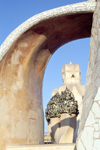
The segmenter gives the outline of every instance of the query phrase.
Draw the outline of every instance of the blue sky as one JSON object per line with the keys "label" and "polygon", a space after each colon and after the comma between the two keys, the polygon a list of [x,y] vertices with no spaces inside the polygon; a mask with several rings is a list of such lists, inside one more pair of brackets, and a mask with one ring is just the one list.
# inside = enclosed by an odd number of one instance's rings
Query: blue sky
{"label": "blue sky", "polygon": [[[82,84],[85,84],[87,67],[88,63],[89,54],[90,46],[90,38],[86,38],[86,39],[77,40],[69,43],[63,46],[56,51],[51,58],[47,66],[44,77],[43,84],[43,103],[44,109],[45,109],[48,102],[50,100],[52,91],[62,85],[62,78],[61,71],[64,64],[68,64],[70,61],[74,64],[79,64],[81,69],[81,80]],[[31,17],[37,14],[47,10],[62,6],[75,3],[82,2],[84,1],[82,0],[0,0],[0,45],[1,45],[8,35],[16,28],[22,23]],[[47,129],[47,124],[45,120],[45,129]]]}

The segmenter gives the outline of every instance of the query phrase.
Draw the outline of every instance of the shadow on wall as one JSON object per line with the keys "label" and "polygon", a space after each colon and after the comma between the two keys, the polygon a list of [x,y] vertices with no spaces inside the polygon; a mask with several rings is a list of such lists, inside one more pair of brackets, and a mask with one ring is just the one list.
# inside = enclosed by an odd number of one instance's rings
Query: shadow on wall
{"label": "shadow on wall", "polygon": [[[51,136],[54,144],[61,143],[71,143],[75,142],[73,141],[75,129],[76,129],[76,116],[74,115],[71,117],[67,118],[63,119],[63,120],[57,117],[58,118],[51,118],[50,121],[49,125],[51,126]],[[63,114],[61,115],[66,115],[64,114]]]}
{"label": "shadow on wall", "polygon": [[74,142],[75,144],[78,136],[78,132],[80,121],[79,119],[77,122],[77,130],[76,135],[74,134],[73,144]]}

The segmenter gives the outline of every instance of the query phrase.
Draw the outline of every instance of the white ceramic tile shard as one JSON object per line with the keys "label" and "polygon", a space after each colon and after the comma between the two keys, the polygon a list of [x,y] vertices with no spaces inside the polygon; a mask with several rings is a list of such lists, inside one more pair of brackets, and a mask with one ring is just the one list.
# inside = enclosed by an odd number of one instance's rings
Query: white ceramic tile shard
{"label": "white ceramic tile shard", "polygon": [[[99,120],[99,136],[100,134],[100,118]],[[99,137],[99,139],[100,139],[100,138]]]}
{"label": "white ceramic tile shard", "polygon": [[77,145],[77,149],[80,150],[85,150],[85,149],[81,141],[82,140],[79,140]]}
{"label": "white ceramic tile shard", "polygon": [[97,138],[99,138],[99,132],[94,132],[94,136],[95,140]]}
{"label": "white ceramic tile shard", "polygon": [[100,150],[100,139],[95,139],[94,142],[93,150]]}
{"label": "white ceramic tile shard", "polygon": [[94,99],[94,101],[100,101],[100,87],[99,87],[96,95]]}
{"label": "white ceramic tile shard", "polygon": [[[85,127],[83,131],[81,136],[81,140],[86,149],[87,150],[92,150],[93,144],[93,136],[94,128],[92,127]],[[78,150],[80,150],[79,148]]]}
{"label": "white ceramic tile shard", "polygon": [[97,123],[99,123],[99,119],[95,119],[95,123],[99,124]]}
{"label": "white ceramic tile shard", "polygon": [[95,117],[96,118],[100,118],[100,109],[99,105],[95,102],[94,101],[92,108],[92,112],[94,113]]}
{"label": "white ceramic tile shard", "polygon": [[94,127],[95,131],[99,131],[99,124],[95,123],[97,124],[94,124]]}
{"label": "white ceramic tile shard", "polygon": [[94,114],[90,111],[89,115],[86,121],[85,126],[89,126],[94,124],[95,122]]}
{"label": "white ceramic tile shard", "polygon": [[100,118],[99,120],[99,132],[100,130]]}
{"label": "white ceramic tile shard", "polygon": [[94,12],[96,4],[96,2],[92,2],[92,3],[87,1],[87,2],[78,3],[70,5],[65,6],[50,10],[44,12],[36,15],[29,19],[23,23],[10,34],[3,43],[0,48],[0,61],[6,53],[14,42],[26,31],[33,26],[39,23],[40,22],[45,21],[45,20],[59,16],[65,15],[68,14],[68,15],[78,13]]}

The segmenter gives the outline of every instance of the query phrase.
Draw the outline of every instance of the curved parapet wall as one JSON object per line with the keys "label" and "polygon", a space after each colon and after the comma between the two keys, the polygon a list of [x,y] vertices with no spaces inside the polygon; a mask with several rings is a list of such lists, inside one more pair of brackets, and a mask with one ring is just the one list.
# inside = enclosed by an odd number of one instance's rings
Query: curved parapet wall
{"label": "curved parapet wall", "polygon": [[28,20],[17,28],[16,30],[12,32],[1,46],[0,51],[0,111],[0,149],[5,150],[5,145],[20,144],[39,144],[43,143],[43,119],[42,96],[42,84],[44,72],[47,64],[51,56],[57,48],[66,43],[78,39],[88,37],[91,35],[92,18],[95,7],[95,3],[87,2],[83,2],[85,3],[80,3],[66,6],[51,10],[40,14],[35,16]]}

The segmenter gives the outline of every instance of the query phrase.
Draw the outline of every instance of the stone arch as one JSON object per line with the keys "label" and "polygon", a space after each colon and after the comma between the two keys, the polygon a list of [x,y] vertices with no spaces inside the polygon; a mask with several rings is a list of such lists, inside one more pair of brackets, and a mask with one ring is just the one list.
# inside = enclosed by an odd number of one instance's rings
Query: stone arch
{"label": "stone arch", "polygon": [[75,5],[66,6],[45,12],[34,17],[30,19],[20,26],[13,32],[9,36],[1,46],[0,55],[1,62],[0,63],[0,71],[1,69],[0,78],[0,85],[1,89],[0,96],[1,113],[0,128],[0,139],[2,139],[0,142],[0,149],[2,146],[2,150],[5,150],[5,145],[18,144],[38,144],[43,143],[43,121],[42,98],[42,82],[45,69],[48,62],[51,56],[58,48],[64,44],[77,39],[89,37],[91,34],[92,19],[93,13],[95,7],[95,3],[83,2],[85,3],[73,4]]}

